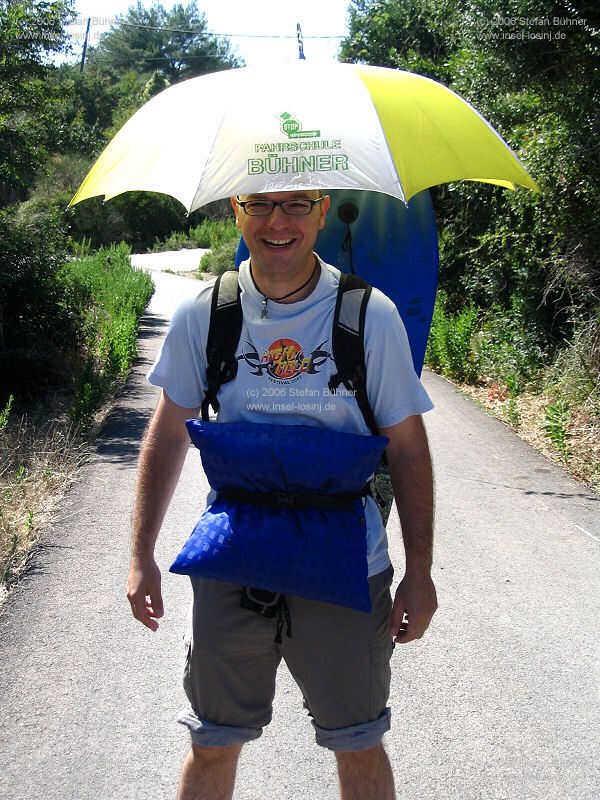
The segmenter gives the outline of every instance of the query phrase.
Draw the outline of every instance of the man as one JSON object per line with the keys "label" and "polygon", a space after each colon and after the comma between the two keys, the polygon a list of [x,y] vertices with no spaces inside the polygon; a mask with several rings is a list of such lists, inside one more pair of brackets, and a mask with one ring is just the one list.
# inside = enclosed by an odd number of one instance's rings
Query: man
{"label": "man", "polygon": [[[385,532],[371,497],[365,503],[372,612],[367,614],[300,598],[289,598],[294,635],[278,646],[273,643],[271,621],[240,607],[238,586],[192,578],[195,598],[185,683],[190,705],[178,718],[192,733],[192,746],[183,766],[178,800],[226,800],[232,797],[237,759],[244,743],[258,737],[270,717],[276,667],[282,655],[302,690],[319,742],[336,754],[342,800],[391,800],[395,798],[392,771],[380,739],[389,727],[389,662],[394,642],[402,644],[422,637],[438,605],[431,576],[433,504],[431,462],[420,414],[432,406],[413,369],[405,333],[393,303],[375,290],[369,300],[365,332],[368,394],[381,434],[390,439],[386,451],[402,528],[407,567],[392,604],[389,592],[391,577]],[[336,398],[329,411],[278,411],[248,403],[259,386],[299,387],[322,393],[335,366],[329,362],[303,373],[257,371],[249,353],[258,354],[263,364],[282,356],[272,343],[283,342],[307,352],[329,341],[340,272],[320,261],[313,250],[319,230],[324,226],[331,199],[314,190],[232,197],[236,222],[248,247],[251,259],[239,268],[244,324],[237,352],[239,364],[237,379],[221,387],[219,422],[249,421],[320,425],[361,434],[369,433],[353,396]],[[178,311],[148,380],[164,389],[142,446],[135,503],[128,595],[134,617],[154,632],[163,613],[159,571],[153,556],[155,543],[190,443],[184,421],[196,415],[206,389],[205,354],[212,289],[208,285],[195,302],[184,304]]]}

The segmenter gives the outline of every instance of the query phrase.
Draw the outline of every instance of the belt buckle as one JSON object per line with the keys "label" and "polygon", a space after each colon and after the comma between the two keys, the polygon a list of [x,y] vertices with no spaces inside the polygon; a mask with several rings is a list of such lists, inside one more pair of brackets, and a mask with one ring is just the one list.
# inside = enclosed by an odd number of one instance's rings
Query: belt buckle
{"label": "belt buckle", "polygon": [[295,506],[295,499],[296,495],[294,494],[283,492],[278,491],[274,492],[277,508],[289,509],[293,509]]}

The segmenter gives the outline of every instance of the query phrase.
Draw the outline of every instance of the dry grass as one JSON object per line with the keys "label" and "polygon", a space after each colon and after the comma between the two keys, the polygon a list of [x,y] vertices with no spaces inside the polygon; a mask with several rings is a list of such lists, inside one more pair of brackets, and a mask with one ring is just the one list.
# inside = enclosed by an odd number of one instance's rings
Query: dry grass
{"label": "dry grass", "polygon": [[553,401],[552,397],[542,394],[525,392],[512,399],[506,388],[497,384],[486,386],[474,386],[461,384],[459,388],[490,412],[510,426],[521,438],[596,491],[600,493],[600,417],[585,405],[569,412],[565,425],[567,449],[563,453],[549,438],[546,427],[546,410]]}
{"label": "dry grass", "polygon": [[12,419],[0,432],[0,601],[26,567],[30,553],[44,527],[48,525],[59,502],[74,479],[77,469],[84,461],[89,449],[72,424],[62,418],[54,418],[37,425],[25,417],[16,420]]}

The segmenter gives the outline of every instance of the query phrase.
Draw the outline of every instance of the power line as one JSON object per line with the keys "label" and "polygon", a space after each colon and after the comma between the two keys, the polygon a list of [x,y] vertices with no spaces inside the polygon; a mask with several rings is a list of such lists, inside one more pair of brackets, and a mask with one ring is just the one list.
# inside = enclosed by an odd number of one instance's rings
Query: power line
{"label": "power line", "polygon": [[[283,39],[297,39],[297,34],[284,35],[258,34],[246,34],[220,33],[212,31],[195,29],[177,29],[165,27],[146,25],[135,23],[120,21],[119,25],[136,28],[174,33],[233,38]],[[303,35],[303,39],[341,39],[346,38],[346,34],[336,35]]]}
{"label": "power line", "polygon": [[[233,38],[256,38],[279,39],[296,39],[298,34],[290,35],[278,35],[256,34],[224,34],[211,32],[211,35]],[[313,40],[328,39],[341,39],[346,38],[346,34],[334,35],[307,35],[303,34],[302,37],[303,40],[309,39]]]}

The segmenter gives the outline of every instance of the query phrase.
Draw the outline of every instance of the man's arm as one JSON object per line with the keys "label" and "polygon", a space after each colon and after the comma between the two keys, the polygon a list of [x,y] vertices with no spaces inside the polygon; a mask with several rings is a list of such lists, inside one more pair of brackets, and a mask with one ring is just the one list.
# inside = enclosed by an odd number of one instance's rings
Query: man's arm
{"label": "man's arm", "polygon": [[184,420],[196,416],[197,409],[184,408],[170,401],[164,389],[143,441],[138,464],[138,475],[135,494],[132,527],[132,542],[131,559],[127,585],[127,594],[134,617],[154,632],[158,629],[157,619],[164,615],[160,572],[154,558],[154,547],[166,512],[177,484],[190,443]]}
{"label": "man's arm", "polygon": [[411,416],[395,426],[381,429],[381,434],[388,437],[390,441],[386,450],[393,487],[400,518],[406,558],[405,574],[396,592],[390,625],[392,635],[397,643],[405,643],[422,637],[428,626],[437,608],[436,592],[431,576],[433,537],[433,480],[430,454],[425,430],[420,416]]}

